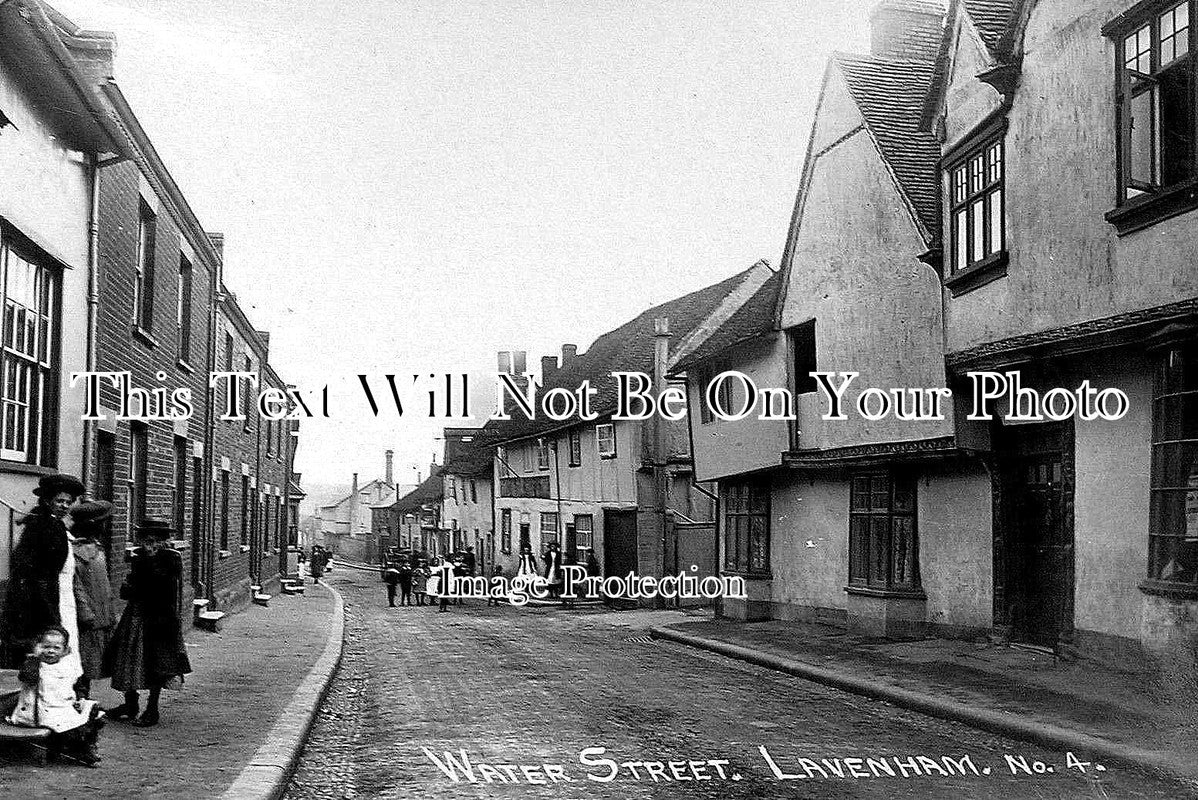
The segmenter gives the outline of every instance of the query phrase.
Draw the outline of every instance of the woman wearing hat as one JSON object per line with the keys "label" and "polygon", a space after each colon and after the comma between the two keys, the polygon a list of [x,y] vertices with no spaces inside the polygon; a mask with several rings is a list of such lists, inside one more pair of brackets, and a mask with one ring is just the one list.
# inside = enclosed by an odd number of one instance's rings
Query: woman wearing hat
{"label": "woman wearing hat", "polygon": [[[34,492],[38,499],[35,507],[22,521],[23,531],[11,557],[11,578],[5,600],[4,667],[18,668],[42,631],[53,625],[60,625],[66,629],[72,642],[77,639],[76,614],[73,583],[75,560],[70,555],[69,537],[63,519],[68,509],[84,491],[84,486],[78,479],[68,475],[48,475],[41,478]],[[78,670],[76,677],[82,672],[77,653],[71,652],[64,659],[70,667]]]}
{"label": "woman wearing hat", "polygon": [[92,679],[110,677],[103,667],[103,656],[116,620],[110,590],[106,553],[113,510],[112,504],[104,501],[89,501],[75,505],[70,511],[75,562],[74,587],[79,633],[77,648],[82,664],[83,676],[75,686],[81,699],[89,697]]}
{"label": "woman wearing hat", "polygon": [[133,724],[142,727],[155,726],[159,720],[159,697],[162,688],[177,688],[191,670],[184,643],[180,619],[180,608],[182,597],[182,561],[179,553],[166,544],[175,530],[161,520],[146,520],[137,530],[139,546],[133,553],[129,574],[120,594],[128,602],[105,653],[103,668],[111,674],[112,688],[125,693],[125,703],[107,712],[111,719],[131,719],[137,715],[139,704],[139,690],[146,689],[149,693],[145,711]]}

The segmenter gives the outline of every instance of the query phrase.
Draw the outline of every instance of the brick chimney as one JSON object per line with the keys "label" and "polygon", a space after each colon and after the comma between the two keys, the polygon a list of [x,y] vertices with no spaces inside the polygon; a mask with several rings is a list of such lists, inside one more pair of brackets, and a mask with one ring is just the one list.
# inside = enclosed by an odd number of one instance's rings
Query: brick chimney
{"label": "brick chimney", "polygon": [[[498,356],[498,369],[500,374],[507,374],[513,376],[514,383],[523,390],[527,389],[529,380],[526,374],[527,351],[499,351]],[[511,413],[514,405],[514,401],[506,400],[504,404],[506,413]]]}
{"label": "brick chimney", "polygon": [[389,449],[390,450],[385,451],[385,483],[389,485],[393,485],[393,463],[394,451]]}
{"label": "brick chimney", "polygon": [[871,11],[871,56],[887,59],[929,59],[935,57],[945,11],[938,3],[925,0],[883,0]]}
{"label": "brick chimney", "polygon": [[563,344],[562,347],[561,364],[561,368],[566,368],[570,363],[576,359],[578,347],[573,344]]}
{"label": "brick chimney", "polygon": [[499,351],[497,355],[497,369],[499,374],[512,374],[512,353],[509,351]]}
{"label": "brick chimney", "polygon": [[541,376],[543,381],[556,372],[558,368],[558,358],[555,356],[543,356],[541,359]]}

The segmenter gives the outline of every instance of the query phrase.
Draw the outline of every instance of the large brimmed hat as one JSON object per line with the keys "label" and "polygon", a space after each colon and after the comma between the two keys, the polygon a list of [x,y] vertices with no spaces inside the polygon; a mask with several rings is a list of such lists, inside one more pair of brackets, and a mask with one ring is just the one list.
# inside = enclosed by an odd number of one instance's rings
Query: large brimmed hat
{"label": "large brimmed hat", "polygon": [[164,541],[174,538],[175,530],[167,521],[156,519],[146,519],[137,527],[136,532],[137,538],[142,539],[151,539]]}
{"label": "large brimmed hat", "polygon": [[76,497],[83,494],[85,490],[83,483],[76,477],[65,474],[55,474],[40,477],[38,485],[32,492],[39,497],[47,497],[51,498],[61,492],[65,492]]}
{"label": "large brimmed hat", "polygon": [[73,506],[68,512],[76,525],[100,523],[112,517],[114,508],[113,504],[105,501],[91,500]]}

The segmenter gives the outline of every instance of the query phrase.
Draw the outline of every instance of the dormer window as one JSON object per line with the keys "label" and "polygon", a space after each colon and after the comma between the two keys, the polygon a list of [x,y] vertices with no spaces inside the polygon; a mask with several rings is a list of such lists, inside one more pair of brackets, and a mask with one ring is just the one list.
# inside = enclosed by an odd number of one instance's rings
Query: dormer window
{"label": "dormer window", "polygon": [[1106,27],[1104,32],[1115,40],[1117,60],[1116,82],[1119,144],[1118,170],[1119,192],[1116,200],[1121,207],[1107,217],[1118,226],[1120,233],[1129,233],[1195,207],[1192,190],[1198,173],[1198,149],[1194,146],[1198,125],[1195,113],[1195,62],[1191,32],[1196,0],[1142,3]]}
{"label": "dormer window", "polygon": [[951,273],[955,276],[968,270],[985,267],[1005,255],[1005,198],[1004,194],[1005,158],[1003,141],[1000,135],[987,137],[981,144],[969,149],[949,166],[948,175],[951,239]]}

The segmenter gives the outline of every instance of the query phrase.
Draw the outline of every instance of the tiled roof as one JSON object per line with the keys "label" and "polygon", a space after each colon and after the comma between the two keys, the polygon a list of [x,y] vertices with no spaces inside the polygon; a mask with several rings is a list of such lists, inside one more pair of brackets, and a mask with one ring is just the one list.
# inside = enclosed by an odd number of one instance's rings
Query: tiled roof
{"label": "tiled roof", "polygon": [[[613,412],[616,405],[616,381],[610,373],[618,371],[637,371],[652,375],[654,365],[654,320],[665,317],[670,321],[671,347],[675,347],[756,269],[756,265],[721,282],[651,308],[629,322],[599,337],[589,349],[551,375],[544,383],[537,396],[542,397],[550,389],[561,387],[574,392],[586,379],[596,391],[591,401],[591,410],[600,416]],[[530,437],[568,426],[569,422],[556,422],[541,415],[538,407],[536,417],[529,421],[518,411],[513,413],[510,422],[490,421],[485,428],[495,432],[496,441],[508,441]]]}
{"label": "tiled roof", "polygon": [[1018,0],[963,0],[965,8],[986,44],[992,50],[996,50],[1010,27]]}
{"label": "tiled roof", "polygon": [[939,2],[930,2],[918,0],[886,0],[874,8],[874,14],[884,11],[901,12],[908,24],[893,40],[888,42],[887,48],[890,53],[902,53],[904,57],[919,60],[934,60],[937,56],[941,45],[946,7]]}
{"label": "tiled roof", "polygon": [[393,505],[394,509],[401,513],[418,510],[421,506],[431,503],[439,503],[443,496],[442,468],[438,466],[433,469],[428,477],[412,491],[401,498]]}
{"label": "tiled roof", "polygon": [[484,428],[473,429],[449,428],[444,430],[445,442],[443,472],[466,477],[491,474],[497,433],[496,428]]}
{"label": "tiled roof", "polygon": [[762,336],[774,329],[775,312],[782,280],[782,273],[775,273],[726,321],[694,350],[672,366],[672,371],[679,372],[690,366],[706,360],[737,344]]}
{"label": "tiled roof", "polygon": [[901,187],[927,229],[934,234],[940,228],[938,166],[941,147],[931,133],[920,129],[921,114],[934,69],[934,62],[927,60],[892,60],[838,52],[834,58],[844,75],[851,93]]}

